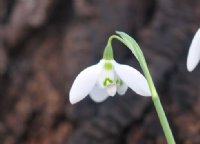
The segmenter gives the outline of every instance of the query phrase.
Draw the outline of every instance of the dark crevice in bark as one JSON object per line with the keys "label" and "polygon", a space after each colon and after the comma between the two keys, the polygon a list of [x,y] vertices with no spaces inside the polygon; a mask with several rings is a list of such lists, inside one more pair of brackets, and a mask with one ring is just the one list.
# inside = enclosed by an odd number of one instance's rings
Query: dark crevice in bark
{"label": "dark crevice in bark", "polygon": [[155,15],[158,8],[158,4],[157,0],[151,0],[149,3],[149,7],[147,8],[145,18],[144,25],[147,26],[150,24],[151,24],[151,23],[153,20]]}

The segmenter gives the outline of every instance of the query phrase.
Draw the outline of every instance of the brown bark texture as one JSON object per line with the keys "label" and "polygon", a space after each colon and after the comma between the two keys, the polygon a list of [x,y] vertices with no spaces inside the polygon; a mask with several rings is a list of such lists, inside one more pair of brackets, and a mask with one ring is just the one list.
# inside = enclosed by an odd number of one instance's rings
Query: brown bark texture
{"label": "brown bark texture", "polygon": [[[200,0],[0,0],[0,144],[166,144],[165,138],[152,102],[150,98],[140,97],[129,89],[125,96],[117,96],[110,98],[104,102],[99,104],[95,103],[88,97],[79,103],[72,105],[69,102],[69,90],[77,74],[86,67],[96,63],[102,58],[102,54],[108,38],[116,30],[125,31],[136,39],[141,47],[145,55],[162,103],[175,137],[177,144],[200,144],[200,70],[199,66],[191,73],[187,72],[186,67],[186,59],[189,47],[194,34],[200,25]],[[118,42],[114,41],[114,49],[115,57],[118,62],[127,64],[140,69],[136,60],[128,49]]]}

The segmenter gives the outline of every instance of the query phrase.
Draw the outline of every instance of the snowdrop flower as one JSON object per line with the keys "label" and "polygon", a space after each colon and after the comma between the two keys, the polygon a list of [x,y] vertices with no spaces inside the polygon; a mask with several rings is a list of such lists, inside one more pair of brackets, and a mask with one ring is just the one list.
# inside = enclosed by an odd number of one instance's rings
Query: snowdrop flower
{"label": "snowdrop flower", "polygon": [[200,60],[200,30],[199,28],[195,35],[190,46],[188,55],[187,60],[187,67],[188,71],[191,71],[189,72],[193,71],[199,62]]}
{"label": "snowdrop flower", "polygon": [[96,102],[101,102],[105,100],[110,96],[115,96],[117,92],[120,95],[124,95],[129,87],[138,94],[144,96],[151,96],[150,92],[149,87],[146,80],[142,74],[140,72],[133,68],[127,65],[123,65],[118,63],[114,60],[107,60],[103,59],[97,64],[89,67],[83,70],[76,78],[71,88],[70,93],[70,101],[73,105],[83,99],[89,94],[92,100]]}

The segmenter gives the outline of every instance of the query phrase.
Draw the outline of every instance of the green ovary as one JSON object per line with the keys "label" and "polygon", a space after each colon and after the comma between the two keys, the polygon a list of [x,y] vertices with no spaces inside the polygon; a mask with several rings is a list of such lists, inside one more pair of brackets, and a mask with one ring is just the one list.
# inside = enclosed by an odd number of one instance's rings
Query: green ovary
{"label": "green ovary", "polygon": [[105,69],[107,70],[111,70],[113,68],[112,63],[108,62],[106,62],[104,66]]}

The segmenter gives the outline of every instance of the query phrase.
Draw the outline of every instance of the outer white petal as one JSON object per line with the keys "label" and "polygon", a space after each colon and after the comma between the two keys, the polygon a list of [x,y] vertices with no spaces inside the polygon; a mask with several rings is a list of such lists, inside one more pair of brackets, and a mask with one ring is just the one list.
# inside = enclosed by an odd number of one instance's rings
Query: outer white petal
{"label": "outer white petal", "polygon": [[83,70],[76,78],[72,86],[69,94],[70,102],[73,104],[78,102],[87,96],[93,88],[94,87],[97,80],[102,70],[102,66],[101,62],[97,64],[89,67]]}
{"label": "outer white petal", "polygon": [[98,102],[102,102],[108,98],[108,96],[105,89],[95,86],[91,92],[90,91],[90,96],[93,101]]}
{"label": "outer white petal", "polygon": [[128,86],[127,85],[123,83],[121,86],[119,86],[118,85],[117,92],[119,95],[124,95],[126,92],[128,88]]}
{"label": "outer white petal", "polygon": [[146,79],[145,78],[140,72],[133,68],[127,65],[122,65],[115,62],[112,64],[114,64],[114,68],[117,74],[125,84],[138,94],[144,96],[151,96],[150,90]]}
{"label": "outer white petal", "polygon": [[196,67],[200,60],[200,30],[199,28],[195,35],[190,46],[190,47],[187,59],[187,67],[188,71],[193,71],[195,67]]}

